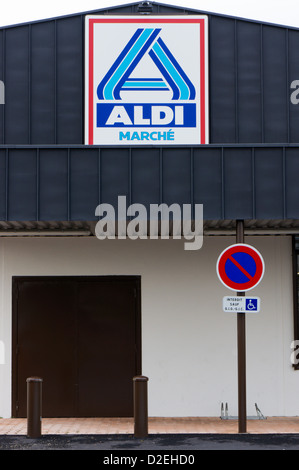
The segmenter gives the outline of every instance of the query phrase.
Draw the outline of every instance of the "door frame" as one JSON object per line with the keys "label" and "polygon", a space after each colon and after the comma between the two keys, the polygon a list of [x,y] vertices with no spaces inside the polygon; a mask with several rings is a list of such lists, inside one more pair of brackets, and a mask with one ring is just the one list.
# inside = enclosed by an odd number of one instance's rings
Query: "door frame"
{"label": "door frame", "polygon": [[[72,276],[68,275],[65,276],[61,275],[23,276],[12,276],[12,374],[11,378],[12,389],[11,414],[12,418],[18,418],[18,286],[20,282],[29,281],[45,281],[56,280],[75,281],[84,280],[88,281],[105,280],[122,280],[135,281],[136,283],[135,322],[135,361],[136,375],[142,375],[142,348],[141,313],[141,275],[76,275]],[[132,382],[132,390],[133,388],[133,380]]]}

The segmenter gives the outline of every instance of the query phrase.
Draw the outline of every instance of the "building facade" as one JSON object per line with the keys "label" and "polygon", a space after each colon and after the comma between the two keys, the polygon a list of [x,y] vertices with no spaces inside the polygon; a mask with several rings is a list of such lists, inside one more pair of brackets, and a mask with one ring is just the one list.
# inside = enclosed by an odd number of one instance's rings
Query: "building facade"
{"label": "building facade", "polygon": [[[259,250],[265,262],[265,273],[262,281],[251,293],[261,299],[261,312],[246,314],[247,356],[247,397],[248,415],[254,415],[256,403],[265,416],[294,416],[298,414],[297,393],[299,385],[296,351],[298,336],[297,236],[299,229],[299,188],[297,181],[299,166],[299,107],[297,103],[299,30],[154,3],[145,2],[3,28],[0,32],[0,76],[6,93],[0,112],[0,287],[1,291],[0,320],[1,363],[0,368],[0,416],[26,416],[26,377],[39,375],[43,378],[43,416],[132,416],[133,376],[143,374],[149,377],[149,416],[220,416],[222,403],[228,403],[230,414],[237,415],[237,326],[235,314],[222,311],[223,296],[234,295],[217,279],[216,264],[221,251],[236,242],[236,221],[244,220],[245,242]],[[206,19],[206,112],[207,139],[202,143],[178,143],[160,140],[148,142],[126,138],[120,143],[86,143],[86,16],[104,18],[133,19],[137,28],[157,18],[153,31],[166,20],[188,20],[200,16]],[[186,238],[174,231],[175,219],[169,237],[163,237],[161,226],[152,238],[148,226],[151,217],[146,217],[146,229],[140,237],[120,236],[120,224],[114,237],[98,237],[99,207],[117,209],[120,196],[125,197],[127,205],[139,204],[150,214],[151,205],[190,207],[193,223],[197,206],[203,209],[203,235],[198,249],[186,248]],[[171,65],[159,66],[160,78],[149,78],[164,87]],[[165,34],[163,43],[152,42],[152,56],[166,45],[171,49],[171,37]],[[114,123],[123,118],[125,106],[115,114]],[[136,74],[134,87],[144,87],[144,81]],[[138,120],[148,123],[150,118],[144,113]],[[180,114],[170,125],[181,125]],[[128,73],[121,86],[133,80]],[[125,39],[118,50],[127,47]]]}

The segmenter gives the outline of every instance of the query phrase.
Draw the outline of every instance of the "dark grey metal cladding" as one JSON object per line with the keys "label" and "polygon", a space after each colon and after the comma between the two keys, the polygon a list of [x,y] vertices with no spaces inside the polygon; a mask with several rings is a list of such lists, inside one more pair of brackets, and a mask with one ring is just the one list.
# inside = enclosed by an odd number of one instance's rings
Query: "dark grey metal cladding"
{"label": "dark grey metal cladding", "polygon": [[[299,62],[296,57],[299,46],[299,30],[249,21],[209,13],[209,57],[210,145],[198,147],[87,147],[83,145],[84,135],[84,14],[54,19],[0,29],[0,78],[5,84],[5,104],[0,107],[0,221],[95,221],[95,207],[101,202],[110,203],[116,208],[118,195],[126,195],[128,204],[141,203],[148,207],[154,203],[203,204],[205,220],[274,220],[299,219],[299,188],[298,184],[299,150],[294,144],[299,141],[299,107],[290,103],[291,81],[299,79]],[[200,12],[153,3],[153,13],[174,14],[195,14]],[[100,14],[137,14],[138,3],[94,12]]]}
{"label": "dark grey metal cladding", "polygon": [[82,22],[80,16],[72,18],[26,25],[2,30],[0,34],[2,57],[2,75],[5,86],[5,106],[3,106],[1,141],[5,143],[24,144],[33,143],[82,143],[83,107],[83,97]]}
{"label": "dark grey metal cladding", "polygon": [[278,143],[291,142],[298,142],[298,133],[294,126],[294,120],[298,120],[299,111],[294,104],[290,106],[290,84],[298,75],[298,69],[295,45],[298,39],[299,31],[269,25],[211,16],[209,21],[210,35],[210,87],[211,143],[252,142]]}
{"label": "dark grey metal cladding", "polygon": [[143,203],[148,210],[151,203],[181,204],[203,204],[204,218],[208,220],[251,219],[299,219],[299,186],[297,182],[299,171],[299,149],[294,145],[283,146],[275,145],[246,146],[238,145],[230,146],[210,145],[185,148],[138,148],[118,147],[54,146],[50,147],[34,146],[24,147],[10,146],[0,149],[0,221],[96,221],[95,210],[99,203],[110,203],[117,209],[117,198],[121,195],[126,196],[128,205],[134,203]]}
{"label": "dark grey metal cladding", "polygon": [[[209,13],[209,76],[210,112],[210,143],[299,143],[299,107],[290,103],[290,85],[293,80],[299,80],[299,62],[297,58],[299,43],[299,30],[238,19]],[[5,82],[6,104],[0,108],[0,144],[82,144],[84,140],[84,13],[60,18],[0,29],[0,79]],[[202,12],[157,4],[153,4],[153,14],[194,14]],[[99,14],[138,14],[138,3],[121,7],[94,11]]]}

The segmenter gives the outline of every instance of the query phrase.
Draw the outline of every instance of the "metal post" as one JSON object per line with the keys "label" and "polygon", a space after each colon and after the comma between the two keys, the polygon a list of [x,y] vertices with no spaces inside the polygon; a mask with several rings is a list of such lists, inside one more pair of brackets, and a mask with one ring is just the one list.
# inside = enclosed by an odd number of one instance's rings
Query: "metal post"
{"label": "metal post", "polygon": [[144,376],[136,376],[133,378],[134,390],[133,388],[134,404],[134,437],[143,438],[148,436],[148,409],[147,386],[148,378]]}
{"label": "metal post", "polygon": [[[246,397],[246,324],[245,322],[246,318],[244,312],[239,312],[241,313],[237,313],[237,328],[238,350],[238,411],[239,433],[247,433],[247,420]],[[237,220],[236,227],[236,243],[244,243],[244,220]],[[245,292],[237,292],[237,296],[245,296]]]}
{"label": "metal post", "polygon": [[43,379],[36,377],[31,377],[26,379],[27,385],[27,437],[33,438],[37,438],[41,437],[42,406],[42,385]]}

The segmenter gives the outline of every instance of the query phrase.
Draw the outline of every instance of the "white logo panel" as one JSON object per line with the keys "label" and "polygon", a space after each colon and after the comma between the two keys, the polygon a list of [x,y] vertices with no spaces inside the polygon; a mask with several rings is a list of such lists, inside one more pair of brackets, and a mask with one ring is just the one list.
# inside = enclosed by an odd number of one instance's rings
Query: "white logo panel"
{"label": "white logo panel", "polygon": [[207,17],[203,16],[173,17],[120,17],[86,16],[86,60],[85,129],[85,143],[90,145],[99,144],[139,144],[208,144]]}

